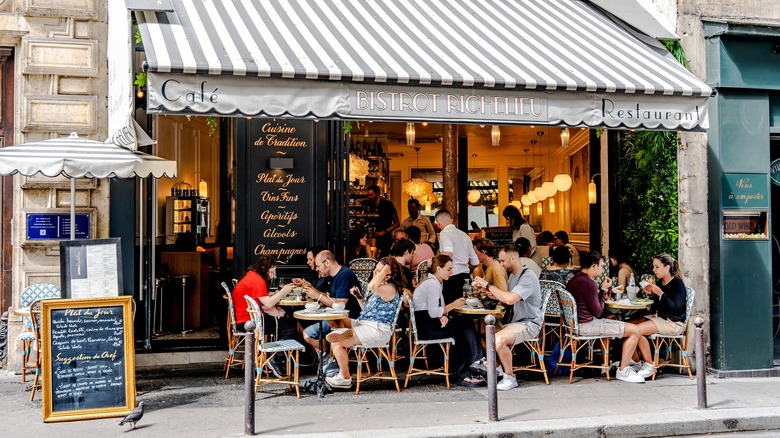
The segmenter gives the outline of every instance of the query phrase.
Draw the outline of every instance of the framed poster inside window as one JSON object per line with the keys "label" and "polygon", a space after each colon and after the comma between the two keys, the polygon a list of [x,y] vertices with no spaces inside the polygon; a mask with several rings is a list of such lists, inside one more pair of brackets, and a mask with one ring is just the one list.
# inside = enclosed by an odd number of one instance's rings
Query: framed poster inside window
{"label": "framed poster inside window", "polygon": [[119,296],[123,289],[120,238],[110,238],[106,239],[76,240],[60,241],[60,268],[62,297],[81,299]]}

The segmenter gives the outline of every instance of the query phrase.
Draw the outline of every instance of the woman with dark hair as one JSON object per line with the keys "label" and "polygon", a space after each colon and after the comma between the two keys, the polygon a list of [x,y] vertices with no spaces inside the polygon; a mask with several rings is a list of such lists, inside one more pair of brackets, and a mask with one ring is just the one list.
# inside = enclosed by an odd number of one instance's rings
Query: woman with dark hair
{"label": "woman with dark hair", "polygon": [[610,272],[613,277],[617,277],[617,281],[613,283],[613,288],[617,287],[624,291],[629,284],[632,274],[638,282],[639,278],[635,270],[631,267],[622,250],[610,250],[609,257],[611,268]]}
{"label": "woman with dark hair", "polygon": [[363,310],[357,319],[345,319],[332,321],[332,326],[342,328],[335,328],[325,337],[331,345],[331,350],[339,366],[339,373],[330,377],[326,377],[326,381],[333,387],[340,388],[349,388],[352,384],[349,368],[348,350],[355,345],[361,345],[367,347],[382,347],[388,343],[393,333],[396,317],[401,301],[402,291],[406,284],[401,265],[392,257],[383,257],[376,265],[373,278],[369,283],[368,288],[372,293],[365,303]]}
{"label": "woman with dark hair", "polygon": [[552,232],[548,230],[543,230],[537,237],[537,252],[539,255],[540,260],[542,260],[546,257],[551,257],[551,248],[553,244],[554,237]]}
{"label": "woman with dark hair", "polygon": [[[277,340],[294,339],[297,331],[295,322],[285,316],[285,312],[278,306],[279,301],[290,293],[294,285],[290,283],[285,285],[273,296],[269,296],[267,282],[276,276],[277,261],[268,255],[260,255],[253,266],[248,269],[246,273],[234,288],[232,295],[236,319],[236,328],[242,332],[244,328],[244,323],[250,320],[250,316],[247,310],[247,304],[244,296],[248,296],[258,301],[261,306],[263,322],[266,334],[275,334]],[[286,366],[280,362],[284,357],[280,357],[278,361],[271,361],[271,371],[278,377],[282,377]]]}
{"label": "woman with dark hair", "polygon": [[452,273],[452,259],[446,255],[438,255],[432,258],[427,278],[416,288],[413,297],[416,324],[419,338],[425,340],[440,339],[452,337],[456,340],[452,348],[452,359],[450,369],[456,381],[456,385],[462,386],[473,387],[484,385],[484,380],[479,376],[472,376],[469,365],[484,356],[481,344],[472,320],[465,318],[450,319],[447,313],[456,308],[465,305],[465,298],[462,297],[445,306],[442,292],[443,282],[449,278]]}
{"label": "woman with dark hair", "polygon": [[579,250],[572,244],[569,241],[568,233],[562,230],[555,233],[553,242],[554,246],[562,246],[566,247],[569,251],[571,255],[572,265],[579,267],[580,265],[580,261]]}
{"label": "woman with dark hair", "polygon": [[686,288],[683,282],[678,261],[668,254],[663,253],[653,257],[653,273],[659,280],[661,285],[650,282],[643,289],[653,301],[651,309],[651,314],[632,322],[638,325],[641,335],[637,348],[644,362],[636,373],[645,378],[652,377],[654,371],[653,358],[647,336],[654,334],[671,335],[679,335],[686,329],[685,320],[687,307],[686,296]]}
{"label": "woman with dark hair", "polygon": [[552,250],[552,264],[540,273],[540,280],[544,280],[557,281],[565,286],[574,275],[574,273],[567,268],[570,263],[571,255],[567,247],[557,247]]}
{"label": "woman with dark hair", "polygon": [[512,232],[512,242],[514,242],[520,237],[525,237],[531,243],[531,249],[529,257],[533,260],[540,266],[542,265],[541,257],[537,249],[537,242],[536,235],[533,229],[522,215],[519,209],[512,205],[507,205],[502,212],[502,215],[505,219]]}
{"label": "woman with dark hair", "polygon": [[350,247],[347,254],[347,263],[358,258],[365,258],[373,256],[370,246],[368,245],[367,232],[363,227],[359,227],[351,230],[350,231],[349,239]]}

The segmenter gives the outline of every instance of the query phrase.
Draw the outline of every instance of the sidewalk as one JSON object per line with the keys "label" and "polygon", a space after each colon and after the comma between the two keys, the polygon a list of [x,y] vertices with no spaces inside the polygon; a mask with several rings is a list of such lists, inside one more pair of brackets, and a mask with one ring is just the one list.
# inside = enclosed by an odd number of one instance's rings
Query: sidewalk
{"label": "sidewalk", "polygon": [[[338,437],[353,436],[390,437],[503,436],[590,437],[662,436],[737,431],[780,429],[780,378],[709,379],[707,387],[710,410],[697,410],[696,384],[685,376],[668,374],[646,384],[634,384],[594,377],[577,377],[571,386],[564,377],[553,378],[549,387],[535,375],[515,389],[499,393],[499,423],[487,421],[487,389],[446,388],[439,380],[417,380],[410,382],[410,388],[397,394],[388,382],[372,382],[362,387],[360,396],[350,392],[338,392],[321,399],[307,393],[298,400],[276,385],[268,387],[271,392],[258,393],[256,409],[256,432],[264,436],[313,436]],[[136,430],[117,426],[119,419],[111,419],[45,424],[41,422],[41,396],[31,403],[19,376],[0,374],[0,422],[4,436],[117,436],[129,432],[135,437],[204,437],[243,436],[243,376],[235,370],[230,379],[224,379],[220,364],[138,371],[137,375],[138,401],[145,400],[146,414]]]}

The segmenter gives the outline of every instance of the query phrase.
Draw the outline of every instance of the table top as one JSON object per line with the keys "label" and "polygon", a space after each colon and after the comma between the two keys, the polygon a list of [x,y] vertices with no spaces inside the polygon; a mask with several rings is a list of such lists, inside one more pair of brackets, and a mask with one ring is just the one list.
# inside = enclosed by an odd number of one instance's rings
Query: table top
{"label": "table top", "polygon": [[306,320],[325,321],[341,319],[348,317],[349,310],[337,311],[330,309],[323,311],[323,309],[313,311],[305,310],[299,310],[294,312],[294,317],[298,319]]}
{"label": "table top", "polygon": [[454,312],[462,314],[471,315],[487,315],[491,314],[494,315],[503,314],[504,310],[503,306],[499,305],[493,310],[489,310],[482,307],[473,307],[466,305],[453,309]]}
{"label": "table top", "polygon": [[305,300],[288,300],[284,299],[279,301],[278,305],[282,306],[301,307],[306,306],[304,305],[308,302]]}
{"label": "table top", "polygon": [[626,299],[619,301],[613,301],[609,300],[605,301],[605,305],[607,308],[616,309],[634,310],[639,309],[648,309],[652,306],[652,301],[644,302],[639,302],[631,303]]}
{"label": "table top", "polygon": [[19,309],[14,309],[14,314],[18,316],[27,317],[31,316],[30,315],[30,309],[28,308],[17,308]]}

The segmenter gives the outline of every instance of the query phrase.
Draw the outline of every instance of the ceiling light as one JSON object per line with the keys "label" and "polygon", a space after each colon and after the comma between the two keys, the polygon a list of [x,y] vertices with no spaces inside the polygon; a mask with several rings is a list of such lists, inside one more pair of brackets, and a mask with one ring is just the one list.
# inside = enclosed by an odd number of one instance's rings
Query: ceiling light
{"label": "ceiling light", "polygon": [[568,146],[570,137],[570,133],[568,127],[563,127],[565,128],[561,128],[561,132],[560,134],[562,147],[565,148]]}
{"label": "ceiling light", "polygon": [[415,128],[414,123],[407,123],[406,128],[406,135],[407,145],[412,147],[415,143]]}
{"label": "ceiling light", "polygon": [[500,138],[501,134],[500,131],[500,127],[497,125],[493,125],[491,129],[491,142],[492,146],[499,146],[500,144]]}

